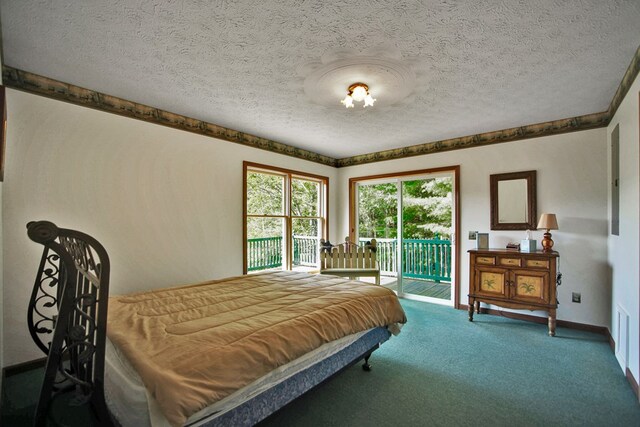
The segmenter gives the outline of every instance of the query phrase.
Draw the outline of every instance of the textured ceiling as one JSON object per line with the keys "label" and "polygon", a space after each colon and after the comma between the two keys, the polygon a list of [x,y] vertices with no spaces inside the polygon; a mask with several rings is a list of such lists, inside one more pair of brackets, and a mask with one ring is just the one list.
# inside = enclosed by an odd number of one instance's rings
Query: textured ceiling
{"label": "textured ceiling", "polygon": [[[335,1],[275,1],[81,0],[1,0],[4,63],[9,66],[337,158],[605,111],[640,43],[640,1],[589,0],[389,1],[359,0]],[[346,52],[372,56],[388,57],[392,51],[399,66],[415,76],[402,99],[391,105],[382,101],[385,93],[370,89],[380,103],[372,108],[345,109],[336,98],[334,106],[313,101],[305,92],[305,78],[327,58],[339,58]],[[366,84],[366,66],[362,72]]]}

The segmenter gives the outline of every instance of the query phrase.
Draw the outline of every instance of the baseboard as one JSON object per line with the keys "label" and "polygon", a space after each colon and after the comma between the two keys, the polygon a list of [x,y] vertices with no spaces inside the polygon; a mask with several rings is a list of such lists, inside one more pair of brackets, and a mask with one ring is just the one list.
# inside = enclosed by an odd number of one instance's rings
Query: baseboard
{"label": "baseboard", "polygon": [[14,375],[45,366],[47,358],[43,357],[38,359],[21,363],[3,368],[2,371],[3,379]]}
{"label": "baseboard", "polygon": [[[544,324],[548,324],[548,318],[520,313],[487,308],[485,307],[481,307],[481,313],[495,315],[508,318],[527,321],[535,323]],[[609,331],[607,327],[598,326],[580,323],[562,320],[556,320],[556,326],[565,327],[571,329],[586,331],[609,336],[611,344],[612,340]],[[460,305],[460,310],[468,310],[468,305]]]}
{"label": "baseboard", "polygon": [[0,372],[1,379],[0,388],[0,422],[1,420],[2,414],[4,414],[3,410],[3,406],[2,406],[5,399],[5,373],[4,369],[1,369]]}
{"label": "baseboard", "polygon": [[10,377],[17,374],[45,366],[47,357],[42,358],[2,368],[0,375],[2,376],[2,379],[0,391],[0,414],[2,414],[2,403],[4,400],[5,386],[6,382],[6,378]]}
{"label": "baseboard", "polygon": [[627,368],[626,369],[626,377],[630,385],[636,396],[636,397],[640,402],[639,386],[631,371]]}
{"label": "baseboard", "polygon": [[615,354],[615,348],[616,344],[611,334],[611,331],[607,329],[607,335],[610,347],[613,353]]}

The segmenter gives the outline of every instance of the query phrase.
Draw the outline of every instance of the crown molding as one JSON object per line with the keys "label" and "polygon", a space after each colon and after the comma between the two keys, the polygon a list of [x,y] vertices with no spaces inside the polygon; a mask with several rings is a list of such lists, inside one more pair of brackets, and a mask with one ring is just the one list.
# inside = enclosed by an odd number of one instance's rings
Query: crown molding
{"label": "crown molding", "polygon": [[330,166],[336,167],[337,160],[333,158],[271,140],[206,122],[102,93],[63,82],[8,66],[2,65],[3,84],[8,87],[70,103],[173,128],[273,152]]}
{"label": "crown molding", "polygon": [[496,131],[432,142],[345,158],[339,159],[337,167],[344,167],[435,153],[521,140],[604,127],[608,125],[610,117],[608,112],[602,112],[587,115],[512,128]]}
{"label": "crown molding", "polygon": [[141,104],[98,92],[4,65],[2,69],[3,81],[7,87],[99,110],[232,142],[337,168],[469,148],[598,128],[606,127],[640,71],[640,46],[634,56],[613,98],[607,111],[569,118],[438,141],[434,141],[411,146],[337,159],[271,140]]}
{"label": "crown molding", "polygon": [[611,119],[613,118],[622,101],[627,94],[640,71],[640,45],[636,51],[626,71],[610,104],[608,111]]}

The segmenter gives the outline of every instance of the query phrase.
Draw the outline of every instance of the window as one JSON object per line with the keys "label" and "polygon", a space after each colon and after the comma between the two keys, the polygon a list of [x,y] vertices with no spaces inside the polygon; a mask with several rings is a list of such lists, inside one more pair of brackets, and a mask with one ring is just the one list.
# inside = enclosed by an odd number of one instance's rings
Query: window
{"label": "window", "polygon": [[244,272],[249,273],[271,269],[308,271],[318,268],[319,239],[327,237],[327,212],[328,178],[285,169],[245,162],[244,167]]}

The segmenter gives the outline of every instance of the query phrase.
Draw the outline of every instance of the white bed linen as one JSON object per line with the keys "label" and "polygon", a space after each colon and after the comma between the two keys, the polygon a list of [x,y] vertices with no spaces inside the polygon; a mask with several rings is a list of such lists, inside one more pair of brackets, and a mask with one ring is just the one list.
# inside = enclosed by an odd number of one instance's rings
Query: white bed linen
{"label": "white bed linen", "polygon": [[[154,398],[148,394],[139,376],[122,353],[107,339],[104,382],[105,390],[105,399],[110,410],[123,427],[135,426],[170,427],[169,423],[162,414]],[[321,360],[327,358],[353,343],[369,331],[363,331],[326,344],[311,352],[289,363],[278,368],[223,399],[189,417],[185,425],[198,426],[210,419],[231,410],[240,404]]]}

